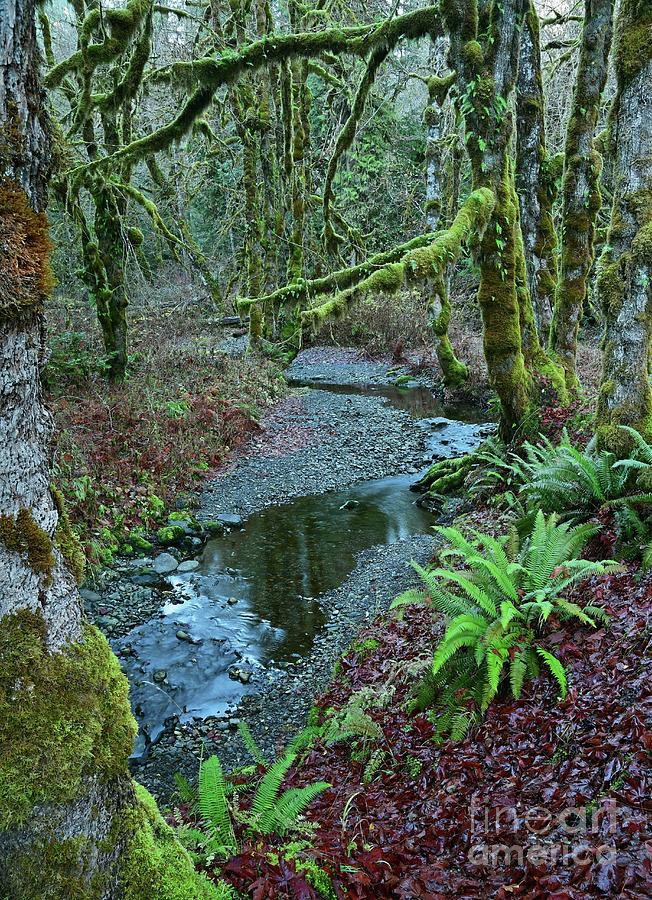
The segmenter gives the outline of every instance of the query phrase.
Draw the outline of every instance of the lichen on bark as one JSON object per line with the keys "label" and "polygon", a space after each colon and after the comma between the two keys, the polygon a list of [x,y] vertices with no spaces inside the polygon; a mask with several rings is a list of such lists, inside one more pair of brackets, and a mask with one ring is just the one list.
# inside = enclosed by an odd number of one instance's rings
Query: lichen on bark
{"label": "lichen on bark", "polygon": [[602,158],[593,144],[602,94],[606,82],[612,30],[613,0],[586,0],[581,45],[572,105],[566,135],[562,192],[562,211],[560,268],[551,333],[551,345],[565,372],[568,387],[575,392],[580,388],[576,372],[577,336],[587,294],[589,277],[594,258],[595,223],[601,204],[600,181]]}
{"label": "lichen on bark", "polygon": [[609,141],[614,153],[614,194],[608,238],[598,266],[598,297],[605,319],[605,332],[603,348],[603,370],[598,401],[597,428],[599,444],[621,455],[630,449],[628,436],[618,426],[628,424],[652,442],[652,394],[650,383],[652,332],[652,92],[652,4],[638,0],[622,0],[616,21],[614,54],[617,77],[617,92],[610,115]]}

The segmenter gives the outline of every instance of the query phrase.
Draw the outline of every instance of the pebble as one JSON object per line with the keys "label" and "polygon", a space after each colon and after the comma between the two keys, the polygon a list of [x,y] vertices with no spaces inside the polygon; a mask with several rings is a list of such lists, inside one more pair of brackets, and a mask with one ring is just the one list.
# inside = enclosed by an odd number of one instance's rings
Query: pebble
{"label": "pebble", "polygon": [[153,566],[154,570],[159,574],[168,574],[174,571],[178,568],[178,562],[170,553],[164,552],[159,555],[154,559]]}
{"label": "pebble", "polygon": [[180,563],[177,568],[177,572],[186,573],[191,572],[199,568],[199,562],[195,560],[187,560]]}

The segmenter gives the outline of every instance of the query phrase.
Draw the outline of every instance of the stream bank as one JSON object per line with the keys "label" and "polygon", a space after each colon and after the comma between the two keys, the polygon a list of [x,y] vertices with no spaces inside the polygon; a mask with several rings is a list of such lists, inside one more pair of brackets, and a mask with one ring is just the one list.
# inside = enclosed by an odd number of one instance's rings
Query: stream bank
{"label": "stream bank", "polygon": [[[132,685],[132,700],[142,730],[133,765],[136,777],[165,802],[173,791],[175,770],[194,780],[201,753],[218,753],[227,768],[250,762],[237,733],[237,720],[246,720],[263,749],[272,756],[303,725],[315,694],[328,683],[336,657],[352,642],[361,626],[386,609],[393,598],[414,580],[410,559],[426,562],[433,550],[432,517],[418,508],[408,486],[433,459],[458,455],[472,449],[491,430],[477,409],[460,410],[467,422],[452,421],[422,379],[406,390],[393,383],[403,373],[387,372],[386,364],[332,360],[332,351],[320,354],[291,366],[288,376],[316,386],[297,388],[265,417],[262,430],[205,488],[197,515],[200,520],[223,520],[227,533],[210,540],[198,557],[169,572],[158,586],[134,585],[128,569],[134,562],[123,562],[109,620],[120,614],[120,589],[127,583],[128,618],[107,628]],[[95,596],[89,606],[105,611],[106,597]],[[150,592],[142,603],[129,601],[143,589]],[[189,555],[188,545],[183,554],[168,548],[179,560]]]}

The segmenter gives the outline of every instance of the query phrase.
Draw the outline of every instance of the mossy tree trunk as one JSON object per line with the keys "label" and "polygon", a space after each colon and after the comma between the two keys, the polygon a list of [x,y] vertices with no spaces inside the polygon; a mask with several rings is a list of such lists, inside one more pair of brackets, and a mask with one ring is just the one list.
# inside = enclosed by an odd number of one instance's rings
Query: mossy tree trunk
{"label": "mossy tree trunk", "polygon": [[[444,163],[445,117],[445,103],[454,80],[454,74],[442,75],[437,73],[427,79],[428,97],[424,118],[427,129],[426,144],[426,222],[429,231],[434,232],[440,227],[447,180]],[[452,388],[460,387],[468,377],[468,367],[458,359],[451,344],[448,333],[452,311],[449,292],[450,272],[444,272],[433,284],[429,299],[429,311],[435,344],[435,349],[442,372],[445,385]],[[436,69],[441,70],[445,56],[445,43],[441,39],[435,44],[432,62]]]}
{"label": "mossy tree trunk", "polygon": [[514,122],[510,104],[517,77],[519,36],[525,13],[523,0],[510,0],[482,8],[489,18],[480,24],[476,0],[466,0],[462,3],[445,0],[442,10],[450,36],[450,61],[463,86],[462,103],[474,188],[487,187],[496,195],[496,205],[482,240],[479,256],[481,273],[478,300],[482,316],[484,350],[490,381],[501,402],[501,433],[508,440],[529,411],[531,380],[522,354],[519,306],[516,284],[516,212],[509,152]]}
{"label": "mossy tree trunk", "polygon": [[40,379],[44,358],[44,301],[51,283],[48,262],[49,246],[45,208],[50,159],[49,126],[40,91],[33,0],[7,0],[0,9],[0,117],[5,125],[0,142],[0,453],[2,473],[0,487],[0,785],[0,896],[13,900],[104,900],[118,896],[130,900],[218,898],[223,893],[200,877],[145,793],[133,785],[126,766],[136,728],[128,703],[127,682],[103,635],[85,622],[73,570],[80,576],[79,551],[58,495],[50,489],[50,443],[53,424],[43,402]]}
{"label": "mossy tree trunk", "polygon": [[555,288],[557,281],[556,240],[552,211],[555,196],[554,175],[551,171],[546,146],[544,108],[538,14],[534,4],[530,2],[522,29],[517,87],[516,125],[517,133],[516,183],[520,206],[520,215],[527,272],[527,280],[539,335],[543,344],[547,346],[552,314]]}
{"label": "mossy tree trunk", "polygon": [[565,371],[567,384],[572,391],[579,388],[576,371],[577,336],[587,294],[588,281],[594,259],[595,221],[601,205],[599,181],[603,161],[594,144],[601,99],[606,81],[611,40],[614,0],[586,0],[582,38],[571,112],[566,135],[562,192],[562,210],[560,272],[556,295],[551,337],[552,347]]}
{"label": "mossy tree trunk", "polygon": [[616,426],[627,425],[636,429],[647,439],[652,441],[652,395],[650,386],[652,323],[652,5],[648,0],[622,0],[616,25],[615,60],[617,76],[617,93],[610,117],[610,142],[614,163],[614,197],[608,239],[598,267],[598,296],[606,322],[603,356],[603,372],[598,405],[597,424],[600,444],[617,452],[626,449],[626,437]]}
{"label": "mossy tree trunk", "polygon": [[96,235],[99,259],[106,276],[105,286],[95,297],[98,321],[102,331],[109,381],[122,382],[126,375],[128,356],[128,341],[127,318],[128,297],[125,276],[126,257],[123,235],[123,213],[120,208],[120,203],[113,190],[106,185],[100,185],[92,194],[95,207],[94,229]]}

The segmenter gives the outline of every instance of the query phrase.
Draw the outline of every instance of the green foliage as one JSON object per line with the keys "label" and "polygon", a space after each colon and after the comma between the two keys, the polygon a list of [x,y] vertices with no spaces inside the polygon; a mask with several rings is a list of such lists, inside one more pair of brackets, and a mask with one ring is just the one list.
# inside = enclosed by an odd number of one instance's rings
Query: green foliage
{"label": "green foliage", "polygon": [[64,331],[52,336],[50,340],[50,353],[47,364],[44,370],[44,379],[48,385],[58,381],[70,381],[76,383],[84,381],[94,374],[105,375],[108,370],[106,360],[91,349],[86,346],[86,336],[83,332],[75,331]]}
{"label": "green foliage", "polygon": [[[281,793],[282,784],[289,770],[298,761],[300,751],[310,744],[318,732],[316,728],[307,728],[291,742],[283,755],[271,765],[265,763],[262,753],[253,739],[246,725],[239,732],[258,763],[265,766],[266,771],[255,787],[249,810],[240,810],[237,800],[237,792],[253,787],[251,780],[243,787],[232,785],[224,773],[219,759],[214,756],[202,762],[200,767],[198,799],[188,782],[179,775],[175,779],[182,799],[197,807],[208,836],[202,831],[185,829],[182,839],[187,843],[201,848],[210,855],[228,858],[237,852],[238,846],[235,830],[235,823],[243,824],[249,835],[283,835],[297,827],[297,821],[302,813],[318,795],[331,786],[325,782],[318,782],[299,788],[289,788]],[[258,772],[257,768],[248,774]],[[245,775],[245,769],[238,774]]]}
{"label": "green foliage", "polygon": [[600,574],[614,567],[614,563],[589,561],[578,557],[584,546],[597,530],[596,526],[586,524],[573,527],[568,522],[560,524],[555,513],[546,518],[540,509],[528,536],[521,542],[515,533],[502,540],[475,531],[470,541],[453,527],[437,529],[452,545],[439,556],[443,560],[451,558],[462,563],[461,568],[427,570],[413,564],[428,590],[419,597],[402,595],[394,602],[393,607],[428,598],[434,609],[445,615],[448,621],[445,634],[434,653],[431,678],[420,690],[416,703],[423,705],[429,690],[439,710],[443,711],[443,729],[455,737],[463,736],[477,708],[483,714],[498,692],[507,670],[513,696],[519,699],[525,678],[539,672],[538,656],[557,680],[562,698],[566,693],[566,674],[562,663],[538,643],[548,622],[561,623],[573,618],[591,626],[605,618],[605,612],[589,603],[582,607],[565,599],[564,591],[593,574]]}
{"label": "green foliage", "polygon": [[[566,432],[557,446],[542,436],[540,444],[524,443],[520,453],[510,452],[504,455],[494,449],[486,449],[476,455],[476,477],[470,490],[475,495],[488,495],[501,488],[508,503],[532,517],[537,509],[558,513],[563,519],[584,520],[604,508],[613,509],[620,520],[631,525],[638,516],[635,507],[652,503],[650,473],[652,469],[652,449],[634,429],[621,426],[621,431],[628,434],[634,447],[631,456],[621,460],[609,451],[596,449],[595,438],[583,451],[573,447]],[[626,536],[627,526],[621,529]]]}
{"label": "green foliage", "polygon": [[237,852],[237,844],[229,810],[226,781],[222,767],[218,757],[213,756],[201,763],[199,777],[199,808],[204,821],[208,827],[211,837],[211,849],[227,858]]}

